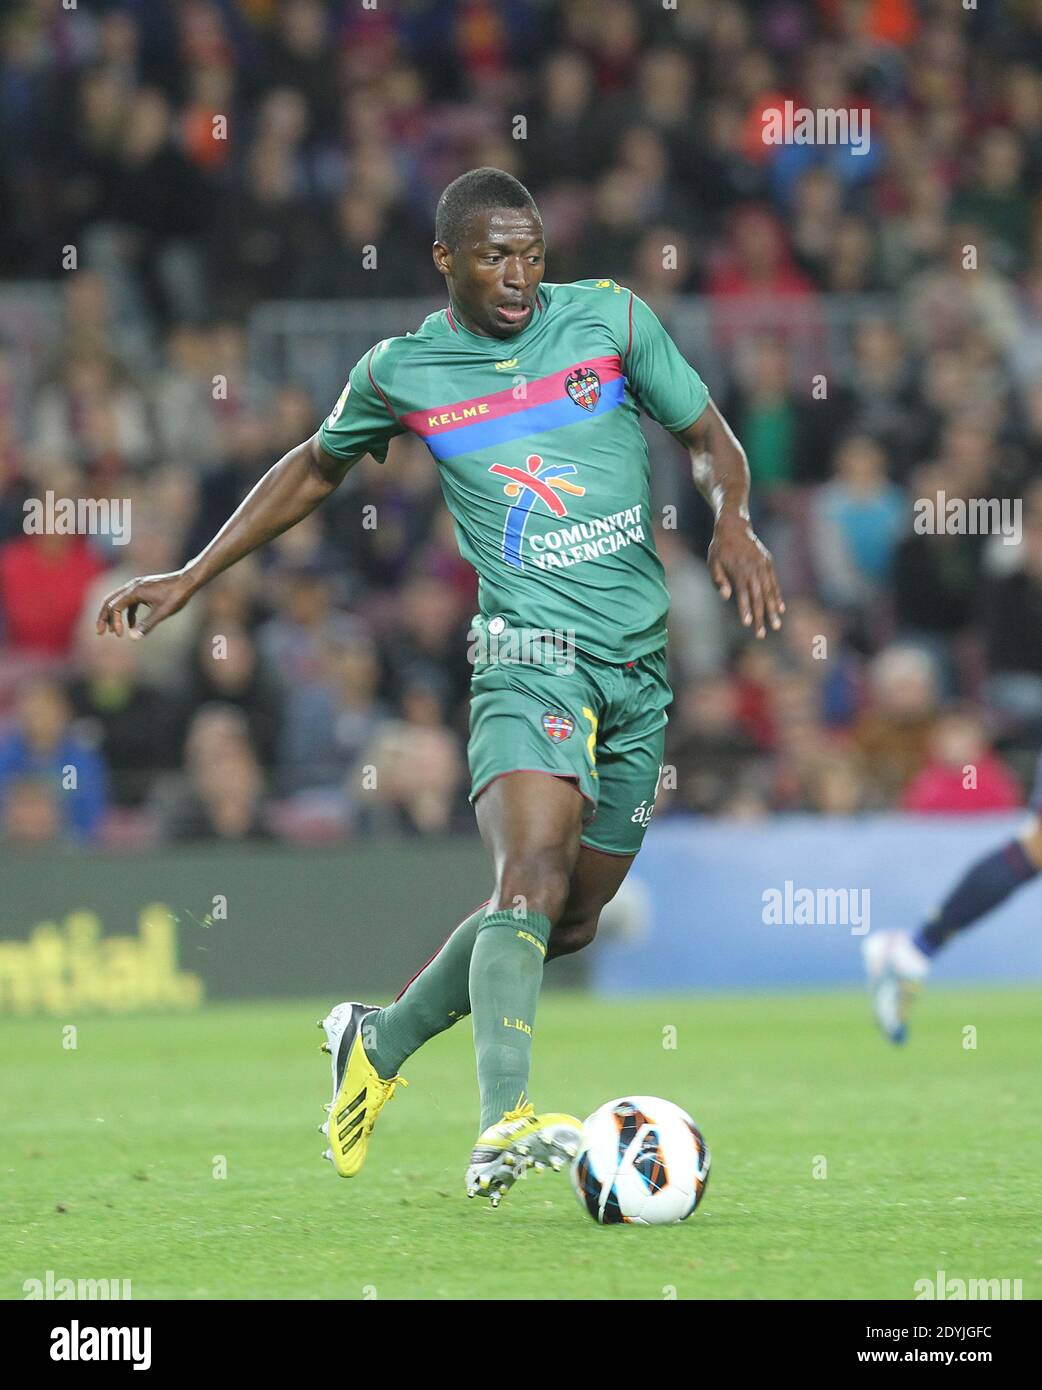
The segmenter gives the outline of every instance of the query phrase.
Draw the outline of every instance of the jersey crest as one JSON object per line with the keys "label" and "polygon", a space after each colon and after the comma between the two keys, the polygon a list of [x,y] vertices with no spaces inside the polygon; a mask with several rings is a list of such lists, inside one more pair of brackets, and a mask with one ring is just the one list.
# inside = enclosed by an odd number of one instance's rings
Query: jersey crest
{"label": "jersey crest", "polygon": [[595,409],[601,393],[601,385],[599,375],[591,368],[581,367],[570,372],[565,381],[565,388],[572,401],[587,411],[591,411]]}

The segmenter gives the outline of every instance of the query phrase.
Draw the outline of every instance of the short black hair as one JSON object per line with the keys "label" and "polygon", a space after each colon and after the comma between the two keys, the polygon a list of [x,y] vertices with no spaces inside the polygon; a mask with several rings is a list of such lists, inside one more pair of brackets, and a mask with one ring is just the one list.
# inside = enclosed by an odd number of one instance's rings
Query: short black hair
{"label": "short black hair", "polygon": [[464,227],[476,213],[495,208],[530,208],[537,219],[541,221],[535,201],[525,186],[506,171],[487,166],[472,170],[458,177],[446,187],[438,201],[435,218],[435,239],[452,250],[457,249]]}

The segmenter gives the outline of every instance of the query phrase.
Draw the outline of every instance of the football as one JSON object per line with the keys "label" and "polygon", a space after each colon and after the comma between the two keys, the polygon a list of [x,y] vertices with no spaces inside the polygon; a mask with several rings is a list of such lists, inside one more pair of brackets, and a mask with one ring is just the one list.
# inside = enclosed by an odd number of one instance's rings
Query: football
{"label": "football", "polygon": [[586,1212],[600,1224],[664,1225],[678,1223],[691,1215],[699,1204],[708,1181],[711,1156],[695,1120],[676,1104],[658,1097],[634,1096],[612,1100],[599,1107],[585,1122],[583,1142],[570,1170],[577,1195]]}

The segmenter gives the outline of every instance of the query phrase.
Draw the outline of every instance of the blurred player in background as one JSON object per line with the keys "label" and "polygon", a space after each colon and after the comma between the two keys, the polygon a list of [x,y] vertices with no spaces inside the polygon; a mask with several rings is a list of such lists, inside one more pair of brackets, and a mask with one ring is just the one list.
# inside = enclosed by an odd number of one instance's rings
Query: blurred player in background
{"label": "blurred player in background", "polygon": [[[545,285],[543,224],[528,189],[502,170],[484,166],[448,185],[438,203],[433,254],[448,289],[449,307],[429,316],[416,332],[380,342],[356,364],[338,402],[316,435],[289,452],[265,475],[213,540],[179,572],[131,579],[102,603],[97,630],[145,634],[178,610],[208,581],[312,512],[366,453],[383,462],[390,439],[407,431],[421,437],[434,457],[461,552],[481,576],[470,726],[471,799],[496,872],[493,896],[462,923],[390,1007],[339,1003],[322,1022],[334,1064],[327,1155],[343,1177],[360,1171],[377,1116],[402,1079],[398,1069],[426,1040],[470,1013],[473,1022],[481,1105],[479,1135],[466,1176],[467,1193],[498,1201],[528,1165],[560,1167],[579,1141],[579,1121],[562,1113],[537,1113],[527,1096],[534,1023],[545,958],[578,950],[594,938],[601,909],[615,896],[643,840],[657,793],[671,690],[665,674],[667,591],[651,531],[648,449],[638,422],[641,408],[688,448],[695,483],[714,511],[715,527],[708,558],[711,578],[758,639],[780,626],[783,606],[770,555],[750,528],[747,459],[703,385],[645,302],[609,278]],[[550,634],[552,648],[527,661],[532,640]]]}
{"label": "blurred player in background", "polygon": [[959,934],[988,914],[1042,871],[1042,823],[1037,810],[1042,807],[1042,757],[1037,768],[1032,805],[1037,809],[1019,835],[975,862],[941,904],[914,934],[896,930],[873,933],[866,937],[862,949],[874,1015],[883,1033],[895,1044],[906,1041],[908,1012],[927,976],[933,957]]}

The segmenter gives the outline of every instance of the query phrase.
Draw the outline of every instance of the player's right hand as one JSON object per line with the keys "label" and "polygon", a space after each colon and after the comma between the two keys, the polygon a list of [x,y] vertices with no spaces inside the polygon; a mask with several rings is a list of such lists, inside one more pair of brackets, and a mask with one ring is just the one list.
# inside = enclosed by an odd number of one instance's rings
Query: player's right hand
{"label": "player's right hand", "polygon": [[[111,632],[118,636],[124,635],[123,613],[126,611],[130,637],[142,638],[159,623],[184,607],[194,590],[189,578],[183,571],[173,573],[135,578],[108,595],[100,607],[95,629],[99,636]],[[142,621],[137,620],[138,606],[146,606],[149,611]]]}

